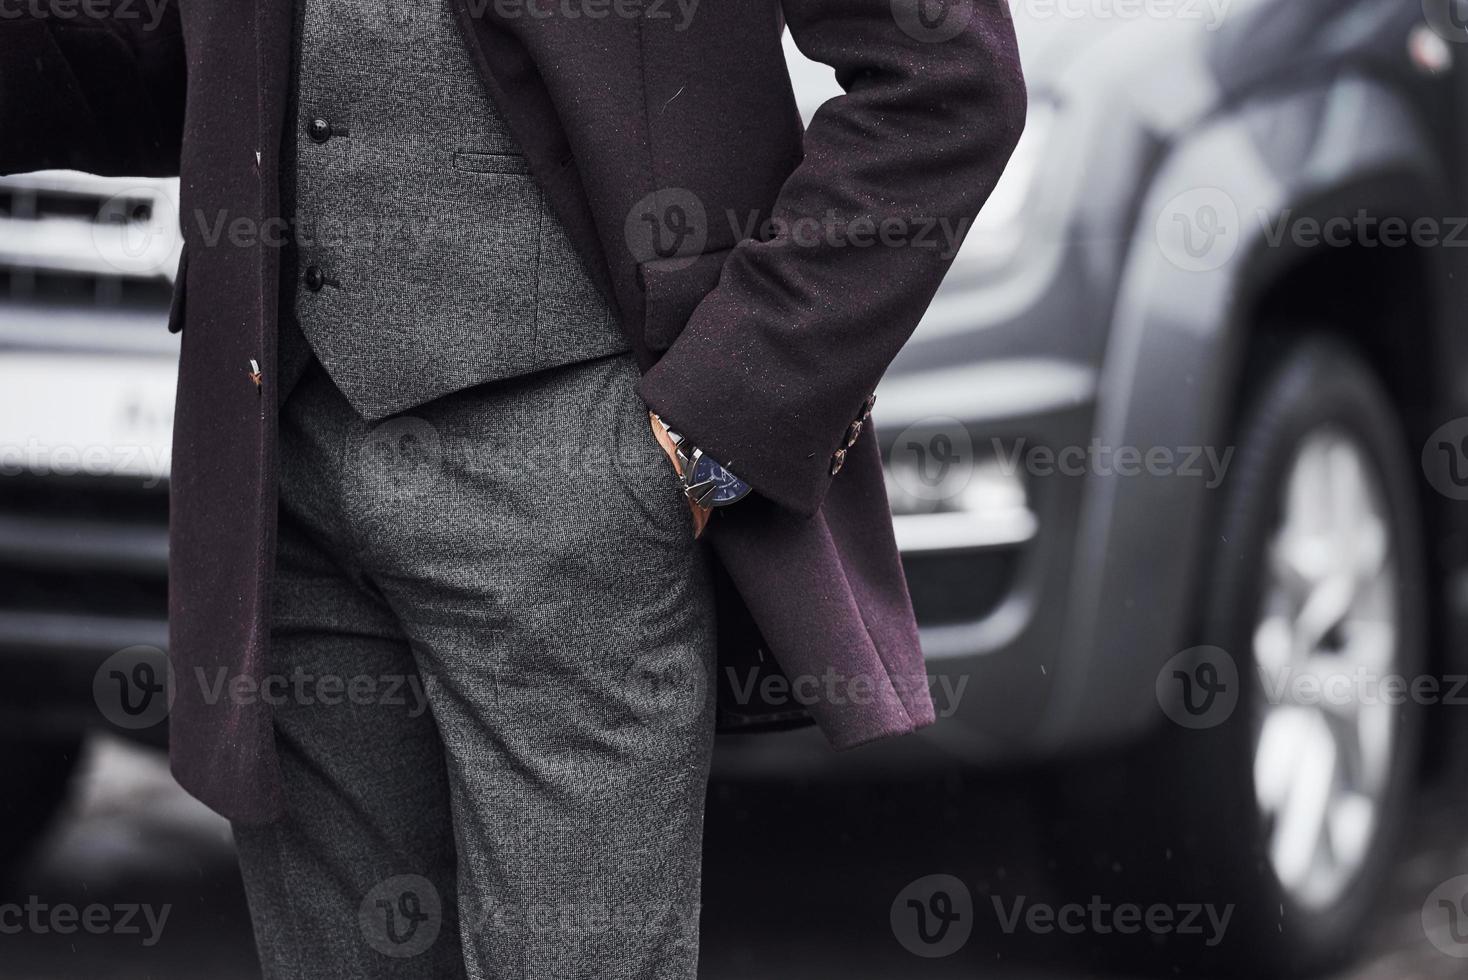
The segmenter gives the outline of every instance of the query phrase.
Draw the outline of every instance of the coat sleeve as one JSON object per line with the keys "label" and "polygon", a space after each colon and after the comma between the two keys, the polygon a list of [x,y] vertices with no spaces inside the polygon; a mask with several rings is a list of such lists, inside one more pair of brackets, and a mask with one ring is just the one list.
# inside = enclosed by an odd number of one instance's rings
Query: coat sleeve
{"label": "coat sleeve", "polygon": [[967,229],[1002,172],[1024,125],[1026,97],[1007,0],[946,0],[935,12],[925,0],[782,0],[788,27],[802,53],[833,68],[844,93],[821,106],[805,135],[803,157],[774,201],[770,234],[740,242],[724,263],[718,285],[698,306],[676,341],[643,378],[639,393],[670,425],[777,503],[807,516],[817,512],[831,480],[833,455],[844,442],[845,432],[928,306],[951,262],[954,235]]}
{"label": "coat sleeve", "polygon": [[184,117],[185,59],[177,0],[90,0],[73,4],[29,4],[0,2],[0,174],[47,169],[76,169],[112,176],[176,176]]}

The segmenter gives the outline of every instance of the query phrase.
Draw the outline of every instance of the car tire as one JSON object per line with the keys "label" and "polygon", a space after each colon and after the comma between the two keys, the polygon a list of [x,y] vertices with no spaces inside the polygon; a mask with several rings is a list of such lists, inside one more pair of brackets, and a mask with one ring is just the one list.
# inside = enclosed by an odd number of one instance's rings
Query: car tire
{"label": "car tire", "polygon": [[[1196,646],[1168,664],[1180,682],[1238,683],[1210,718],[1177,717],[1166,675],[1158,680],[1159,701],[1170,720],[1140,746],[1121,755],[1078,762],[1057,775],[1066,811],[1057,819],[1057,866],[1067,887],[1144,905],[1212,905],[1218,914],[1231,910],[1221,937],[1154,930],[1107,943],[1090,936],[1090,954],[1136,966],[1210,974],[1290,977],[1315,974],[1343,961],[1358,947],[1394,858],[1403,820],[1416,786],[1423,711],[1383,679],[1421,677],[1426,669],[1428,610],[1414,464],[1391,400],[1375,375],[1349,346],[1322,334],[1305,334],[1285,344],[1251,374],[1235,426],[1234,460],[1221,487],[1197,605]],[[1350,570],[1352,594],[1338,623],[1323,626],[1343,602],[1343,567]],[[1327,575],[1331,546],[1352,557]],[[1331,679],[1328,686],[1304,686],[1311,676]],[[1369,571],[1380,553],[1379,577]],[[1189,673],[1206,662],[1208,675]]]}
{"label": "car tire", "polygon": [[8,878],[27,860],[34,855],[37,846],[68,797],[73,775],[81,752],[81,742],[74,739],[11,739],[0,742],[0,780],[9,788],[0,798],[0,878]]}

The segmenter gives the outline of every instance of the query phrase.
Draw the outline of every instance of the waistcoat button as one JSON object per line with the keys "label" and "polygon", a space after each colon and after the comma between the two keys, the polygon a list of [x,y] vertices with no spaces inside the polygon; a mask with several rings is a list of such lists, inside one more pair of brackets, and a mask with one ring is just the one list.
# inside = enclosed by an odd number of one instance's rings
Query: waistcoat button
{"label": "waistcoat button", "polygon": [[308,124],[308,135],[315,143],[325,143],[333,136],[331,124],[323,118],[315,118]]}
{"label": "waistcoat button", "polygon": [[318,292],[323,288],[324,282],[324,275],[321,269],[315,265],[311,265],[306,268],[304,277],[307,288],[314,292]]}

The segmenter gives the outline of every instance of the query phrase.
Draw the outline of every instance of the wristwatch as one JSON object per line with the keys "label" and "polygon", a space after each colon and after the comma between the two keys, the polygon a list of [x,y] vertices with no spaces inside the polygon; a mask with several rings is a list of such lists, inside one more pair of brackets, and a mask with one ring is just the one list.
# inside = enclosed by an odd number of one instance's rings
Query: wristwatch
{"label": "wristwatch", "polygon": [[695,506],[707,509],[729,506],[744,498],[752,490],[748,484],[671,428],[654,413],[653,418],[665,432],[675,448],[680,484],[685,497]]}

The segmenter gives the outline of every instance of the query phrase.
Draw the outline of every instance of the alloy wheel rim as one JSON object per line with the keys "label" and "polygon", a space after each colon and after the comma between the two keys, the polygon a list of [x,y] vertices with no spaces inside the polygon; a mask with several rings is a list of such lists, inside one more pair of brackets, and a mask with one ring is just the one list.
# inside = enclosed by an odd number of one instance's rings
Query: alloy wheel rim
{"label": "alloy wheel rim", "polygon": [[1392,773],[1398,707],[1389,679],[1401,674],[1396,553],[1382,485],[1361,442],[1342,430],[1327,427],[1300,441],[1283,488],[1280,517],[1267,544],[1260,611],[1253,638],[1253,654],[1259,682],[1255,689],[1253,782],[1271,865],[1285,893],[1304,908],[1323,909],[1338,901],[1356,879],[1371,852]]}

